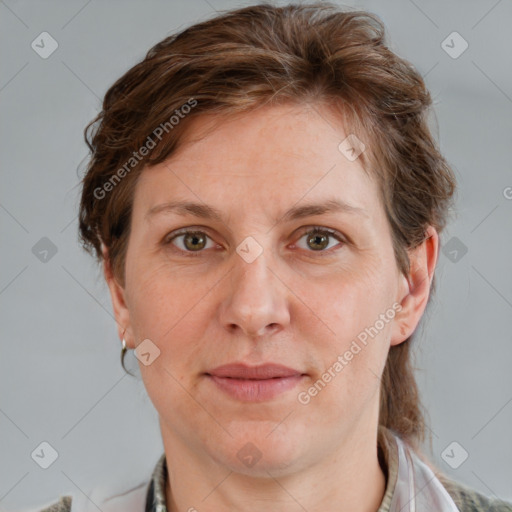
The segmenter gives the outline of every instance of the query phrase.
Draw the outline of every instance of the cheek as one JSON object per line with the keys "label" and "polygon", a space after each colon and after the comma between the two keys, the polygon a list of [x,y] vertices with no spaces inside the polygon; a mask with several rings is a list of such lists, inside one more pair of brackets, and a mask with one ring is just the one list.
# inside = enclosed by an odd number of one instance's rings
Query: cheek
{"label": "cheek", "polygon": [[[329,392],[324,395],[325,400],[333,401],[339,404],[364,400],[375,392],[389,348],[389,336],[393,320],[392,293],[393,283],[377,278],[384,273],[367,271],[359,274],[353,273],[338,277],[332,280],[328,288],[324,288],[322,293],[315,293],[314,301],[310,291],[311,308],[328,328],[321,331],[327,333],[325,338],[316,341],[314,351],[321,354],[322,366],[319,370],[321,374],[314,376],[324,382],[328,381]],[[303,332],[308,332],[305,324]]]}
{"label": "cheek", "polygon": [[176,272],[170,272],[169,265],[165,263],[149,271],[141,271],[131,282],[132,286],[130,292],[130,317],[138,335],[138,339],[148,338],[167,342],[172,341],[174,332],[181,331],[191,324],[189,317],[197,315],[196,310],[203,300],[207,300],[208,292],[214,284],[209,284],[207,279],[197,279],[185,280]]}
{"label": "cheek", "polygon": [[216,309],[214,299],[216,287],[223,285],[218,276],[184,277],[183,272],[169,272],[169,264],[163,264],[149,271],[141,272],[133,283],[130,305],[130,315],[136,339],[138,343],[147,338],[154,342],[161,351],[153,366],[138,365],[148,386],[158,393],[162,382],[167,382],[167,393],[183,393],[182,386],[189,388],[197,385],[195,376],[205,371],[205,362],[218,360],[220,352],[227,348],[216,346],[211,342],[212,323]]}
{"label": "cheek", "polygon": [[380,314],[385,312],[391,305],[393,285],[389,279],[385,280],[386,272],[374,264],[374,268],[350,269],[331,276],[328,281],[315,289],[305,283],[306,298],[305,302],[311,305],[312,312],[317,314],[329,328],[330,334],[336,337],[342,346],[350,339],[355,338],[359,333],[378,319]]}
{"label": "cheek", "polygon": [[137,343],[148,338],[159,348],[160,354],[151,365],[138,364],[148,394],[157,410],[164,410],[172,403],[174,413],[187,417],[187,409],[194,406],[184,389],[194,392],[191,388],[196,382],[190,378],[201,370],[200,345],[203,338],[202,314],[202,301],[206,299],[207,293],[203,286],[182,286],[168,271],[167,267],[153,270],[149,273],[139,275],[139,279],[133,281],[133,285],[130,304],[130,316]]}

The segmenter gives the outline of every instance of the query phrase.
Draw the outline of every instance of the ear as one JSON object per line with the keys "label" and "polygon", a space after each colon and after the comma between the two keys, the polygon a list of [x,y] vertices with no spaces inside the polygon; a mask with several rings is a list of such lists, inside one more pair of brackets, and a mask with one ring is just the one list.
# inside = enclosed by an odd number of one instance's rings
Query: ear
{"label": "ear", "polygon": [[108,255],[108,250],[102,242],[101,246],[103,255],[103,270],[104,276],[109,288],[113,307],[114,314],[117,325],[119,338],[125,340],[128,348],[135,348],[134,338],[130,318],[130,314],[126,302],[124,289],[118,282],[113,274]]}
{"label": "ear", "polygon": [[420,245],[408,252],[410,261],[410,271],[407,277],[402,274],[399,294],[396,301],[400,303],[401,308],[395,316],[391,337],[391,345],[397,345],[409,338],[416,328],[420,321],[426,307],[430,293],[430,289],[439,252],[439,236],[434,227],[429,226],[426,232],[426,237]]}

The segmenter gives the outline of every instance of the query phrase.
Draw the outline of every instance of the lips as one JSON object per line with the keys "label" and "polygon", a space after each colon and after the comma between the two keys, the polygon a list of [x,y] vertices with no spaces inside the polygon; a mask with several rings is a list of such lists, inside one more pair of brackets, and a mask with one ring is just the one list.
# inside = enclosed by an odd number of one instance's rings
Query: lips
{"label": "lips", "polygon": [[274,363],[268,363],[253,367],[243,363],[233,363],[218,367],[205,373],[207,380],[214,384],[216,389],[238,401],[245,402],[259,402],[272,400],[282,394],[295,388],[307,376],[298,370]]}
{"label": "lips", "polygon": [[276,378],[283,378],[304,375],[300,371],[282,365],[270,363],[252,367],[242,363],[233,363],[231,364],[223,365],[207,372],[207,375],[219,377],[238,379],[261,380]]}

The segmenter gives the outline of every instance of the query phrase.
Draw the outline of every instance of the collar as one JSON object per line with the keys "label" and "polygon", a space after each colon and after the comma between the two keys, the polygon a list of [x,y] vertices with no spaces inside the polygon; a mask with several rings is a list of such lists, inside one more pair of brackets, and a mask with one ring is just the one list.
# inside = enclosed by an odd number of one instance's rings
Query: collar
{"label": "collar", "polygon": [[167,512],[165,496],[165,492],[168,475],[165,451],[160,457],[153,471],[147,494],[145,512]]}

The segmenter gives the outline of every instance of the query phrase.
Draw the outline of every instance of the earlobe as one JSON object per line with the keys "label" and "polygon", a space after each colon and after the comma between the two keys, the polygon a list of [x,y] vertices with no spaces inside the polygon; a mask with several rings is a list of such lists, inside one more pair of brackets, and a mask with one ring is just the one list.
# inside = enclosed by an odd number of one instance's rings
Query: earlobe
{"label": "earlobe", "polygon": [[401,305],[401,310],[395,317],[391,338],[391,345],[398,345],[410,337],[419,323],[426,307],[430,293],[430,289],[438,256],[438,232],[430,225],[424,240],[419,246],[409,252],[410,271],[408,276],[400,275],[401,283],[398,298]]}
{"label": "earlobe", "polygon": [[125,298],[125,290],[117,281],[114,275],[111,267],[107,248],[102,243],[103,265],[103,273],[109,289],[112,302],[115,320],[117,324],[118,334],[120,340],[124,339],[128,348],[134,348],[135,345],[131,326],[129,309],[128,309]]}

